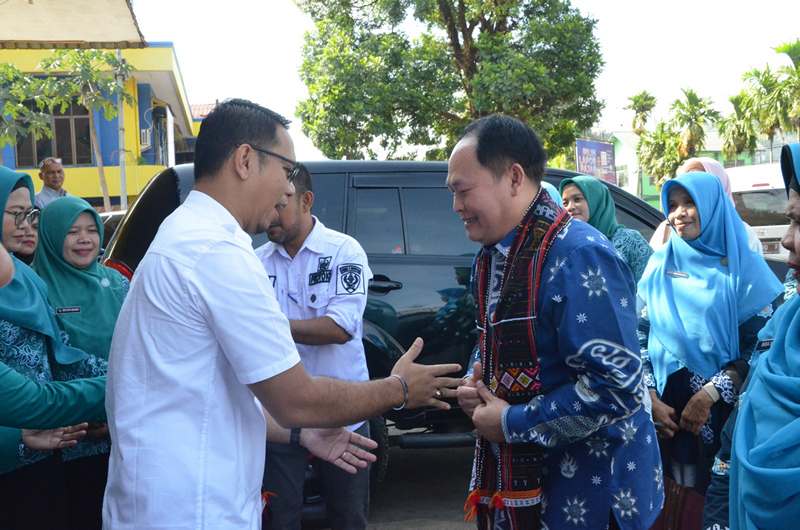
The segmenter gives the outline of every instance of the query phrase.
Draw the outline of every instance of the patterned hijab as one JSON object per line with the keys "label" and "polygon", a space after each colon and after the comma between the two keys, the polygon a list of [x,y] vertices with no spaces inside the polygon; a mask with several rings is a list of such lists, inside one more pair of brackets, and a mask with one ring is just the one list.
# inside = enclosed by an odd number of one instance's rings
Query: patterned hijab
{"label": "patterned hijab", "polygon": [[39,226],[40,242],[33,263],[33,268],[48,286],[48,297],[73,345],[96,356],[107,359],[115,324],[127,290],[123,276],[119,273],[94,261],[85,269],[77,268],[66,261],[63,256],[64,241],[73,224],[82,213],[89,213],[96,223],[100,243],[103,239],[103,225],[97,213],[87,201],[77,197],[67,196],[55,200],[43,210]]}
{"label": "patterned hijab", "polygon": [[[740,530],[755,530],[761,528],[792,528],[800,518],[800,296],[795,296],[774,314],[770,324],[775,331],[773,343],[769,350],[760,356],[752,369],[746,391],[742,396],[732,443],[732,456],[730,472],[730,498],[737,501],[730,503],[730,528]],[[800,192],[797,179],[800,174],[800,143],[784,146],[781,157],[782,169],[787,192],[791,189]]]}
{"label": "patterned hijab", "polygon": [[[662,190],[662,204],[668,205],[669,192],[676,186],[682,186],[691,197],[698,210],[701,232],[696,239],[687,241],[679,237],[671,237],[666,245],[652,256],[638,285],[638,293],[646,303],[651,326],[648,348],[659,392],[663,390],[667,377],[683,366],[707,379],[717,373],[722,366],[740,357],[738,341],[738,326],[769,304],[782,292],[783,288],[762,257],[749,249],[746,230],[731,201],[725,199],[725,193],[718,178],[708,173],[690,172],[665,183]],[[665,216],[669,213],[667,205],[664,210]]]}
{"label": "patterned hijab", "polygon": [[565,187],[569,185],[576,185],[585,197],[589,207],[589,218],[588,223],[610,239],[622,225],[617,224],[615,205],[607,186],[595,177],[580,175],[575,177],[562,179],[559,190],[562,194]]}
{"label": "patterned hijab", "polygon": [[[11,282],[0,290],[0,318],[20,327],[39,333],[45,336],[55,358],[60,364],[70,364],[86,358],[86,354],[81,350],[64,345],[54,311],[47,301],[47,287],[31,268],[12,255],[15,268],[15,272]],[[27,174],[18,173],[0,165],[0,202],[4,209],[15,186],[22,181],[28,189],[33,203],[34,191],[32,180]],[[2,236],[2,227],[0,223],[0,236]]]}

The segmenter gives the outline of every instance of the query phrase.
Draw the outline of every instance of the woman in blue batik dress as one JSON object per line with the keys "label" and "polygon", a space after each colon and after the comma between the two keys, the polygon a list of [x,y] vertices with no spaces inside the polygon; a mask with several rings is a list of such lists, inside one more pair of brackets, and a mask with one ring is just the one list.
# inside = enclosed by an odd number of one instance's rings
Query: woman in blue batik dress
{"label": "woman in blue batik dress", "polygon": [[653,403],[653,417],[658,429],[666,473],[678,483],[704,495],[713,458],[719,447],[720,431],[734,405],[748,369],[748,359],[757,339],[757,334],[771,313],[770,305],[784,290],[761,256],[750,249],[744,225],[716,177],[708,173],[692,172],[664,184],[662,198],[668,220],[677,237],[671,237],[666,245],[652,256],[637,290],[645,305],[640,326],[640,338],[646,370],[646,379]]}

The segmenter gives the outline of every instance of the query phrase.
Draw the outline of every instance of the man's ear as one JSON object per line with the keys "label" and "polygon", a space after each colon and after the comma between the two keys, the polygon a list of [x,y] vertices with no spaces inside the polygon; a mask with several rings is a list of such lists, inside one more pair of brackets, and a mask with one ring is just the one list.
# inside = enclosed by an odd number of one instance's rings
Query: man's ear
{"label": "man's ear", "polygon": [[230,157],[230,162],[235,173],[243,181],[249,178],[253,169],[253,164],[258,164],[258,156],[251,156],[255,152],[248,144],[242,144],[235,148]]}
{"label": "man's ear", "polygon": [[302,200],[303,212],[309,212],[312,208],[314,200],[314,195],[312,191],[307,191],[303,193],[301,200]]}
{"label": "man's ear", "polygon": [[519,193],[527,178],[528,178],[522,166],[518,163],[514,163],[510,166],[509,171],[511,180],[511,184],[512,194],[515,195]]}

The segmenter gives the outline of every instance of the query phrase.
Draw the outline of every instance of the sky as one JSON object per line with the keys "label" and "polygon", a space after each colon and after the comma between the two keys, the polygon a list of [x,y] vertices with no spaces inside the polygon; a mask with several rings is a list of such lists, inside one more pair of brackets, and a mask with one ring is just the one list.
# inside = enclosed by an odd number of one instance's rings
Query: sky
{"label": "sky", "polygon": [[[681,88],[694,88],[701,96],[711,98],[718,110],[727,114],[731,109],[728,99],[742,88],[741,74],[753,68],[776,67],[790,62],[772,49],[779,44],[800,38],[800,0],[760,0],[756,1],[708,0],[572,0],[572,4],[584,14],[597,20],[596,32],[606,64],[595,85],[598,97],[605,102],[605,108],[596,128],[608,131],[629,130],[632,113],[624,109],[630,96],[645,89],[658,98],[653,120],[665,118],[673,101],[681,96]],[[133,0],[133,8],[146,41],[173,41],[191,105],[208,103],[232,97],[242,97],[253,100],[292,118],[297,104],[308,95],[299,77],[304,33],[313,28],[312,21],[289,0]],[[299,120],[295,118],[291,130],[298,159],[311,160],[324,157],[301,132]]]}

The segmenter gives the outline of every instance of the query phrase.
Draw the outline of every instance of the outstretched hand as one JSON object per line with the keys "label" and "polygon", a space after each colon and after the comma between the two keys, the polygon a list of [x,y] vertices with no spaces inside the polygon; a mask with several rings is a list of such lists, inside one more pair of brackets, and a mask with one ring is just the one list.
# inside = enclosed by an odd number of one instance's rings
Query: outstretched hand
{"label": "outstretched hand", "polygon": [[309,429],[303,428],[300,434],[300,444],[306,448],[313,455],[323,460],[331,463],[349,473],[354,474],[360,469],[366,468],[369,463],[376,461],[377,457],[369,451],[374,449],[379,445],[375,441],[343,428],[319,429]]}
{"label": "outstretched hand", "polygon": [[75,425],[53,429],[41,430],[34,430],[22,429],[22,441],[28,447],[35,450],[45,450],[62,449],[74,446],[82,438],[87,434],[88,422]]}
{"label": "outstretched hand", "polygon": [[459,405],[466,415],[471,417],[476,407],[483,402],[478,395],[477,384],[482,378],[482,366],[480,362],[476,362],[473,366],[473,371],[470,377],[465,377],[460,385],[457,389],[457,396]]}
{"label": "outstretched hand", "polygon": [[457,364],[447,364],[429,365],[419,364],[415,362],[423,347],[423,340],[418,337],[407,351],[397,362],[390,373],[399,375],[405,380],[408,386],[408,400],[406,404],[406,408],[417,408],[425,406],[431,406],[446,410],[451,406],[442,398],[453,398],[457,397],[456,389],[462,381],[459,377],[442,377],[446,374],[454,373],[461,370],[461,366]]}
{"label": "outstretched hand", "polygon": [[509,403],[494,395],[485,385],[482,381],[478,381],[476,385],[477,392],[481,402],[475,409],[472,416],[473,423],[480,436],[490,441],[499,443],[505,441],[505,436],[502,427],[502,417],[505,409],[509,407]]}

